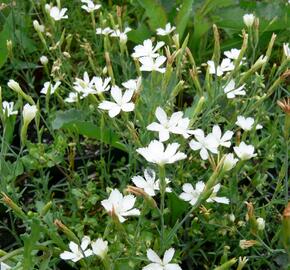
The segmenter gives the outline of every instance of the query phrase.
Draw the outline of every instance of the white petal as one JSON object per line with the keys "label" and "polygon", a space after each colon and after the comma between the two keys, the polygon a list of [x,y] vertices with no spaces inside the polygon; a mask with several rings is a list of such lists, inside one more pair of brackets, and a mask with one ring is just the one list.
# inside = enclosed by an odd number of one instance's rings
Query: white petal
{"label": "white petal", "polygon": [[121,89],[117,86],[113,86],[111,90],[111,94],[113,98],[116,102],[116,103],[121,104],[122,100],[122,93]]}
{"label": "white petal", "polygon": [[168,118],[167,120],[167,115],[164,110],[160,107],[157,107],[156,111],[155,113],[156,117],[161,124],[163,125],[167,124]]}
{"label": "white petal", "polygon": [[165,264],[165,265],[169,263],[172,259],[174,255],[175,251],[175,249],[173,248],[169,248],[171,249],[166,250],[164,254],[163,260],[163,264]]}
{"label": "white petal", "polygon": [[130,103],[126,103],[122,105],[121,109],[125,112],[129,112],[134,110],[135,106],[135,104],[131,102]]}
{"label": "white petal", "polygon": [[147,252],[147,257],[150,261],[158,264],[162,264],[162,260],[160,258],[156,253],[156,252],[151,249],[148,249]]}
{"label": "white petal", "polygon": [[116,106],[115,106],[109,110],[109,116],[112,118],[119,114],[121,112],[121,108],[116,104]]}

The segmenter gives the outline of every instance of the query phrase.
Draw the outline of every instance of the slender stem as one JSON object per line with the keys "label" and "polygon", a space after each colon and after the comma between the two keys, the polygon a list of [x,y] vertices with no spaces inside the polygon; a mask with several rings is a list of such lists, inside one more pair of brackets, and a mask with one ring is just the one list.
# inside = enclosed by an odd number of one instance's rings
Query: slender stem
{"label": "slender stem", "polygon": [[288,191],[289,193],[288,186],[288,139],[286,139],[286,145],[285,149],[286,147],[285,151],[286,149],[285,160],[285,204],[289,203],[288,202]]}
{"label": "slender stem", "polygon": [[163,249],[164,241],[164,226],[165,228],[164,221],[164,208],[165,192],[166,188],[165,173],[165,167],[163,166],[159,166],[159,184],[161,200],[160,205],[160,212],[161,224],[161,228],[160,232],[161,232],[160,238],[161,236],[160,243],[161,250]]}

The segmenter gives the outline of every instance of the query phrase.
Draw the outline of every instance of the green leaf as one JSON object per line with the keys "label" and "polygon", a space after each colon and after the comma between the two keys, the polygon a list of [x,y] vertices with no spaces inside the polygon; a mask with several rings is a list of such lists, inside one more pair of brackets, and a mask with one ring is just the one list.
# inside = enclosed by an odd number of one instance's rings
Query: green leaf
{"label": "green leaf", "polygon": [[123,151],[127,152],[126,146],[123,144],[119,142],[119,138],[111,129],[105,128],[101,128],[89,122],[83,121],[75,121],[68,123],[63,126],[64,129],[68,129],[86,137],[96,139],[102,142],[113,146]]}
{"label": "green leaf", "polygon": [[35,247],[35,246],[40,237],[41,228],[39,220],[35,219],[33,219],[31,227],[31,233],[30,235],[26,234],[22,235],[22,237],[24,244],[22,267],[23,270],[29,270],[34,269],[34,267],[35,263],[34,258],[38,258],[31,253],[38,248]]}
{"label": "green leaf", "polygon": [[85,115],[82,111],[74,109],[69,109],[71,110],[63,111],[58,111],[56,112],[56,116],[52,123],[52,128],[55,129],[59,129],[63,127],[64,125],[74,121],[83,120],[85,119]]}
{"label": "green leaf", "polygon": [[138,0],[138,3],[145,9],[145,13],[149,20],[148,22],[151,29],[151,30],[155,31],[158,27],[164,27],[167,22],[167,17],[166,12],[161,4],[156,0]]}
{"label": "green leaf", "polygon": [[102,142],[113,146],[123,151],[127,152],[126,146],[119,142],[119,137],[109,128],[102,128],[90,122],[84,120],[86,117],[85,113],[79,110],[71,109],[67,111],[58,111],[55,118],[52,123],[53,129],[65,129],[70,131],[75,132],[86,137],[96,139]]}
{"label": "green leaf", "polygon": [[7,18],[4,25],[3,29],[0,33],[0,68],[4,65],[8,57],[8,52],[6,44],[7,40],[11,40],[13,31],[12,30],[12,18],[11,13]]}
{"label": "green leaf", "polygon": [[176,25],[177,31],[181,39],[190,18],[192,11],[193,0],[184,0],[182,6],[177,15],[176,21]]}

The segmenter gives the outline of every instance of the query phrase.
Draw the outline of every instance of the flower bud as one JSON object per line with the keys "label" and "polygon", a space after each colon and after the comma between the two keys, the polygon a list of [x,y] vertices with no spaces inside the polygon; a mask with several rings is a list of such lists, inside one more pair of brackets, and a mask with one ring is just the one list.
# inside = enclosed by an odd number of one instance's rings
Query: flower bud
{"label": "flower bud", "polygon": [[11,79],[10,79],[7,84],[9,88],[18,93],[21,93],[22,91],[21,87],[20,87],[19,83]]}
{"label": "flower bud", "polygon": [[26,104],[23,108],[23,116],[24,122],[28,125],[35,117],[37,112],[37,108],[36,105],[32,105]]}
{"label": "flower bud", "polygon": [[38,32],[44,32],[45,31],[45,27],[43,25],[39,24],[40,23],[36,20],[34,20],[33,23],[34,29]]}
{"label": "flower bud", "polygon": [[241,249],[246,249],[253,246],[258,243],[256,240],[240,240],[239,245]]}
{"label": "flower bud", "polygon": [[40,61],[42,65],[46,65],[48,62],[48,58],[45,56],[41,56],[40,59]]}
{"label": "flower bud", "polygon": [[258,230],[264,230],[265,228],[265,220],[262,218],[260,217],[256,219],[257,225]]}
{"label": "flower bud", "polygon": [[226,155],[225,156],[223,164],[223,170],[228,171],[230,171],[234,166],[235,168],[235,166],[238,161],[238,159],[233,157],[235,156],[232,154],[234,153],[230,153]]}
{"label": "flower bud", "polygon": [[255,16],[252,14],[245,14],[243,17],[244,24],[248,27],[250,28],[250,26],[251,28],[254,22]]}

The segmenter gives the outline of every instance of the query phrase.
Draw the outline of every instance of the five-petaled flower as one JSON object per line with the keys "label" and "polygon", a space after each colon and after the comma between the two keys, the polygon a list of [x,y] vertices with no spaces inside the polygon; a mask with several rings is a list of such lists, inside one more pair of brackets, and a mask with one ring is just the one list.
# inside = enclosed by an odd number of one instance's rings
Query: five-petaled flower
{"label": "five-petaled flower", "polygon": [[132,57],[137,58],[144,57],[155,58],[159,56],[159,55],[157,52],[165,43],[161,41],[162,42],[157,42],[157,43],[154,49],[151,39],[148,39],[143,41],[143,45],[138,45],[134,47],[134,53],[132,53]]}
{"label": "five-petaled flower", "polygon": [[236,97],[238,95],[245,95],[246,93],[244,89],[245,84],[244,84],[237,88],[236,87],[234,80],[230,80],[224,87],[223,89],[225,94],[226,94],[228,99],[232,99]]}
{"label": "five-petaled flower", "polygon": [[74,262],[76,262],[82,259],[82,258],[91,256],[93,253],[94,252],[90,249],[88,249],[88,247],[91,242],[90,237],[88,236],[84,236],[82,239],[80,247],[77,243],[76,243],[72,241],[69,244],[70,251],[64,251],[64,252],[60,254],[60,258],[64,260],[70,260]]}
{"label": "five-petaled flower", "polygon": [[52,6],[54,7],[51,7],[49,11],[50,17],[54,19],[56,21],[58,21],[62,19],[67,19],[68,17],[68,15],[65,15],[65,14],[67,10],[67,8],[64,8],[60,9],[56,6]]}
{"label": "five-petaled flower", "polygon": [[159,141],[155,140],[152,140],[147,147],[142,148],[138,148],[136,151],[140,154],[149,162],[157,164],[161,166],[165,165],[166,164],[171,164],[184,159],[187,157],[184,153],[177,151],[180,145],[177,143],[168,144],[167,148],[165,150],[163,143]]}
{"label": "five-petaled flower", "polygon": [[115,102],[107,101],[103,101],[103,102],[99,104],[98,108],[100,109],[109,111],[109,116],[112,118],[119,114],[121,111],[128,112],[133,111],[136,105],[132,102],[130,102],[135,91],[131,90],[126,90],[122,96],[122,90],[117,86],[113,86],[111,89],[111,95]]}
{"label": "five-petaled flower", "polygon": [[49,82],[45,82],[43,87],[40,92],[42,94],[47,95],[48,91],[49,90],[50,90],[50,94],[54,94],[54,93],[60,85],[61,83],[62,82],[58,81],[53,85],[51,82],[47,81]]}
{"label": "five-petaled flower", "polygon": [[253,152],[255,151],[254,146],[245,144],[246,143],[242,142],[239,145],[239,146],[234,147],[234,150],[237,156],[242,160],[247,160],[258,155]]}
{"label": "five-petaled flower", "polygon": [[[254,118],[250,117],[245,118],[244,116],[238,116],[237,118],[236,125],[237,125],[242,128],[242,129],[246,131],[250,131],[254,126],[254,122],[255,122]],[[256,130],[259,129],[260,129],[263,127],[259,124],[256,125]]]}
{"label": "five-petaled flower", "polygon": [[[158,178],[158,180],[156,180],[156,175],[154,170],[150,169],[145,169],[144,174],[144,178],[141,176],[136,176],[132,177],[132,180],[135,185],[139,188],[143,189],[145,193],[152,197],[156,195],[156,192],[154,191],[158,191],[160,190],[159,183],[160,182]],[[171,188],[167,187],[166,188],[166,192],[171,192]],[[170,181],[167,177],[165,180],[166,184],[170,183]]]}
{"label": "five-petaled flower", "polygon": [[176,27],[175,26],[171,26],[170,22],[166,24],[164,29],[160,28],[156,29],[157,35],[161,36],[165,36],[168,35],[176,29]]}
{"label": "five-petaled flower", "polygon": [[132,216],[136,216],[140,215],[140,211],[138,209],[134,208],[133,209],[136,199],[133,195],[129,195],[123,196],[123,194],[117,189],[113,189],[111,193],[110,194],[109,198],[101,201],[102,206],[104,207],[106,211],[110,213],[110,215],[116,216],[121,223],[123,223],[126,219],[123,217]]}
{"label": "five-petaled flower", "polygon": [[142,270],[182,270],[182,269],[179,265],[174,263],[169,263],[172,261],[175,251],[175,249],[173,248],[169,248],[171,249],[166,250],[162,260],[156,253],[156,252],[151,249],[148,249],[147,252],[147,256],[148,260],[152,262],[148,265],[142,268]]}
{"label": "five-petaled flower", "polygon": [[140,61],[142,65],[140,68],[141,71],[156,71],[161,73],[165,73],[166,68],[159,67],[166,61],[166,57],[161,55],[162,56],[158,56],[156,59],[149,57],[143,57],[139,58],[139,62]]}

